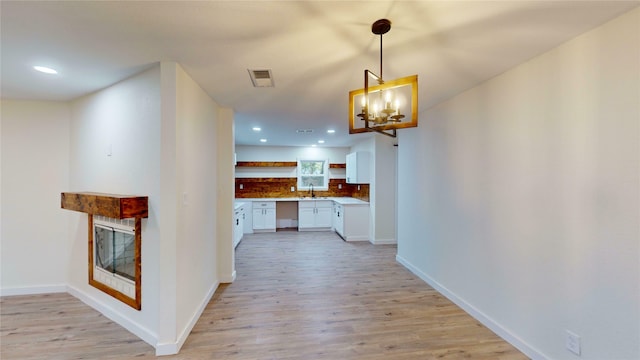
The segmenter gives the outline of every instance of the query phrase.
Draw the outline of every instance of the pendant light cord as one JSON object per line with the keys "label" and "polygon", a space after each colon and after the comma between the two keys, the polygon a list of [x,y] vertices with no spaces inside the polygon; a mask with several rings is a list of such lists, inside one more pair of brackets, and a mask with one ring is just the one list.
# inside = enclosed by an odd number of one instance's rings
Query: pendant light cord
{"label": "pendant light cord", "polygon": [[379,84],[382,84],[383,82],[382,62],[383,60],[382,55],[383,57],[382,50],[383,52],[382,43],[382,34],[380,34],[380,75]]}

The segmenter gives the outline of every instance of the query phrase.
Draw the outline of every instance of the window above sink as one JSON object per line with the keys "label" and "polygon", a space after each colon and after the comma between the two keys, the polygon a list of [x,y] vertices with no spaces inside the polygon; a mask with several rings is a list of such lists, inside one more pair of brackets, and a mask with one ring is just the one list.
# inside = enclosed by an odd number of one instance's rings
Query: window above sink
{"label": "window above sink", "polygon": [[297,166],[297,186],[298,190],[307,191],[311,191],[318,190],[327,191],[329,187],[329,159],[319,160],[299,159]]}

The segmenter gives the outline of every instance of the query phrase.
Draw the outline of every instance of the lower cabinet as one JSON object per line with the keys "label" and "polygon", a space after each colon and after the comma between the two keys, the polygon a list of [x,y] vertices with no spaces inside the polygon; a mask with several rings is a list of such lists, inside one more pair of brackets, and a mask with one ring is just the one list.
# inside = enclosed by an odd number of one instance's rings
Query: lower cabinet
{"label": "lower cabinet", "polygon": [[307,201],[300,201],[298,204],[298,231],[313,230],[330,230],[332,227],[332,215],[333,201],[329,200],[311,200]]}
{"label": "lower cabinet", "polygon": [[242,238],[243,237],[244,229],[245,208],[246,207],[242,206],[235,209],[234,214],[234,227],[233,236],[234,240],[233,243],[234,249],[238,245]]}
{"label": "lower cabinet", "polygon": [[369,230],[369,205],[355,204],[348,204],[344,205],[336,203],[334,207],[333,222],[334,231],[346,241],[370,241]]}
{"label": "lower cabinet", "polygon": [[343,205],[336,203],[334,203],[333,210],[333,227],[336,233],[337,233],[341,236],[343,236],[344,228],[344,216]]}
{"label": "lower cabinet", "polygon": [[276,210],[275,201],[266,201],[264,202],[253,202],[252,219],[254,232],[276,232]]}

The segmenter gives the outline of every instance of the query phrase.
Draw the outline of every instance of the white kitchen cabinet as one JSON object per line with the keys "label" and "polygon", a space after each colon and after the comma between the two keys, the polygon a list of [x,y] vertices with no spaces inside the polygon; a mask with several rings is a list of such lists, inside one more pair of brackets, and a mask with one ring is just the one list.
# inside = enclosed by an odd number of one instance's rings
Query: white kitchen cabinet
{"label": "white kitchen cabinet", "polygon": [[254,232],[276,232],[276,210],[275,201],[254,201],[253,204],[252,219]]}
{"label": "white kitchen cabinet", "polygon": [[344,216],[343,205],[336,203],[334,203],[333,210],[333,227],[336,232],[341,236],[343,236],[344,228]]}
{"label": "white kitchen cabinet", "polygon": [[334,229],[345,241],[370,241],[369,230],[369,204],[337,204],[338,206],[334,207]]}
{"label": "white kitchen cabinet", "polygon": [[244,206],[243,219],[244,228],[243,231],[244,234],[252,234],[253,232],[253,219],[252,202],[246,202]]}
{"label": "white kitchen cabinet", "polygon": [[332,212],[333,202],[330,200],[308,200],[298,202],[298,231],[313,230],[330,230],[332,227]]}
{"label": "white kitchen cabinet", "polygon": [[236,208],[234,212],[234,227],[233,236],[234,240],[233,243],[234,249],[242,239],[244,231],[244,219],[245,209],[244,205]]}
{"label": "white kitchen cabinet", "polygon": [[346,182],[352,184],[370,184],[370,169],[369,165],[370,161],[369,156],[369,152],[361,151],[351,153],[346,155]]}

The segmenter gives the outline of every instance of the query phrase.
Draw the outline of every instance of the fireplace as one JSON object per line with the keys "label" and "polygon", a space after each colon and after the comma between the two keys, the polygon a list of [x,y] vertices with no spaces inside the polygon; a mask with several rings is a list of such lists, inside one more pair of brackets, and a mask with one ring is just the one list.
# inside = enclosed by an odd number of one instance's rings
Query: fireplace
{"label": "fireplace", "polygon": [[94,263],[93,280],[97,281],[117,290],[131,297],[135,297],[135,219],[117,219],[101,216],[95,216],[93,223],[93,257]]}
{"label": "fireplace", "polygon": [[61,207],[65,209],[87,213],[88,227],[88,281],[90,285],[112,296],[137,310],[141,310],[142,257],[141,250],[142,218],[148,218],[148,198],[144,196],[132,196],[87,192],[61,193]]}

